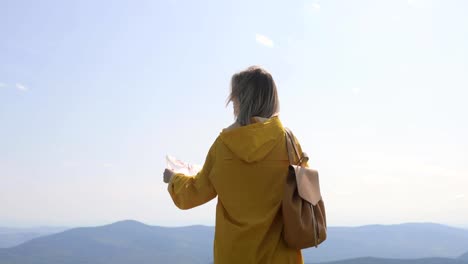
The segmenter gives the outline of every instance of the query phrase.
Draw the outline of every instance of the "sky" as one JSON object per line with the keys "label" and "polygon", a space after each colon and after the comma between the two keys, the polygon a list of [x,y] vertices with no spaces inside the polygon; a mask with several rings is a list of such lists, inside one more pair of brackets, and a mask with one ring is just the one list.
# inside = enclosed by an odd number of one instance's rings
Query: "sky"
{"label": "sky", "polygon": [[195,209],[182,211],[175,207],[162,180],[166,154],[197,164],[202,163],[209,148],[222,129],[233,123],[232,106],[226,105],[231,75],[252,65],[261,65],[271,72],[277,84],[281,107],[280,117],[284,125],[291,128],[310,157],[310,165],[318,170],[329,226],[356,226],[370,224],[396,224],[408,222],[431,222],[468,228],[468,58],[468,2],[461,0],[409,0],[189,1],[176,0],[146,1],[16,1],[0,0],[0,226],[94,226],[132,218],[148,224],[165,226],[214,225],[216,199]]}

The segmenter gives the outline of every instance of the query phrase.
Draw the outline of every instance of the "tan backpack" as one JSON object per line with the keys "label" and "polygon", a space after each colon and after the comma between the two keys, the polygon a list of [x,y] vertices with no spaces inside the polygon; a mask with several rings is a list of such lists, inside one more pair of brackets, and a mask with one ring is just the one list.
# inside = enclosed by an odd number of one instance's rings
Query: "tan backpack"
{"label": "tan backpack", "polygon": [[284,191],[284,195],[282,203],[282,211],[284,224],[283,237],[289,247],[297,249],[302,249],[315,246],[316,247],[326,239],[327,233],[326,217],[324,203],[320,191],[318,171],[305,167],[305,165],[309,158],[305,152],[300,154],[294,140],[294,136],[290,130],[286,128],[286,138],[289,161],[289,169]]}

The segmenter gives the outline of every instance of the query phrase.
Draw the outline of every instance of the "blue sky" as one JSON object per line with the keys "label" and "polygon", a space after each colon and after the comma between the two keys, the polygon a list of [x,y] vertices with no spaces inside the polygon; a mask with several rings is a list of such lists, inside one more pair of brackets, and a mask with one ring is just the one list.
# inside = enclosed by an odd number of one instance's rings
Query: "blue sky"
{"label": "blue sky", "polygon": [[330,225],[389,224],[407,222],[435,222],[459,226],[468,226],[468,108],[466,101],[468,94],[468,29],[467,2],[447,0],[265,1],[0,1],[0,157],[0,226],[60,225],[97,225],[125,219],[134,219],[157,225],[214,224],[215,201],[190,211],[180,211],[172,204],[162,179],[166,153],[196,163],[203,162],[206,152],[220,131],[233,122],[231,105],[225,108],[231,74],[253,64],[262,65],[272,73],[278,85],[283,123],[292,128],[311,158],[311,164],[319,170]]}

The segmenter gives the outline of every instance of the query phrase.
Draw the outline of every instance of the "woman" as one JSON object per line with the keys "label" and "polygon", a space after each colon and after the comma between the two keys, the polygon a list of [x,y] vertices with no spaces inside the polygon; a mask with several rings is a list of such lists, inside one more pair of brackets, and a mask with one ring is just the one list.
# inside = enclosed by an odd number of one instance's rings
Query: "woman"
{"label": "woman", "polygon": [[164,180],[169,183],[168,190],[176,206],[182,209],[189,209],[205,203],[218,196],[214,245],[214,264],[276,264],[303,263],[301,251],[287,247],[282,237],[283,224],[281,206],[283,191],[289,165],[284,129],[277,115],[280,107],[275,83],[270,73],[259,67],[253,66],[232,76],[231,83],[231,93],[228,101],[233,103],[236,122],[222,131],[211,147],[201,171],[194,177],[174,173],[167,169],[164,173]]}

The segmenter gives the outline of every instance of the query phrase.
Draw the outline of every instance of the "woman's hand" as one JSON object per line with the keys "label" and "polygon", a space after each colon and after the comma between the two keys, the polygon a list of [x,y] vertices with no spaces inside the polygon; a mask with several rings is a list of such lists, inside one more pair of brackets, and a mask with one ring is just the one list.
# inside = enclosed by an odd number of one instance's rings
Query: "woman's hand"
{"label": "woman's hand", "polygon": [[166,168],[163,174],[163,180],[165,183],[169,183],[174,174],[175,174],[174,171],[171,170]]}

